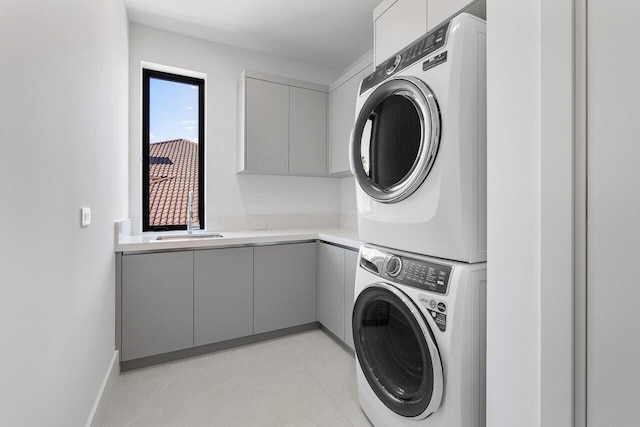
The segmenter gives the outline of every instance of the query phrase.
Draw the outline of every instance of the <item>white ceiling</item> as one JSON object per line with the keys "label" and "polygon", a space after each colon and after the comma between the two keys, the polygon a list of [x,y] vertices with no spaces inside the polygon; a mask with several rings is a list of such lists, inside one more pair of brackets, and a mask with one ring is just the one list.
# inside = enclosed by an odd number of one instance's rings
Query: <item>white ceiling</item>
{"label": "white ceiling", "polygon": [[176,0],[125,0],[130,21],[237,47],[287,58],[344,72],[347,67],[373,47],[373,29],[372,20],[373,10],[382,0]]}

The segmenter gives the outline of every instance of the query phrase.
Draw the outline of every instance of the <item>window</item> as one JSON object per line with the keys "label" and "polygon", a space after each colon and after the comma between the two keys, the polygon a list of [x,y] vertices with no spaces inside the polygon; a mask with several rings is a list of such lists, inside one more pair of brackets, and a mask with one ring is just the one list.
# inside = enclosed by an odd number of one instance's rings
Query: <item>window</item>
{"label": "window", "polygon": [[197,78],[146,69],[143,69],[143,231],[187,230],[187,218],[189,194],[192,193],[192,211],[191,220],[194,228],[204,228],[204,80]]}

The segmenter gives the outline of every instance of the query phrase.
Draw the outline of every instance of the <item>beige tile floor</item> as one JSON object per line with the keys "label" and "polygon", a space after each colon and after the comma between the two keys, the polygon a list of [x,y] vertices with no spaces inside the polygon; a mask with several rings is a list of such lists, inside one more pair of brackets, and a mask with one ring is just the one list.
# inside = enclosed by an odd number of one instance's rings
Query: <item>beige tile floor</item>
{"label": "beige tile floor", "polygon": [[226,426],[317,426],[330,427],[371,426],[359,407],[355,377],[355,360],[320,329],[297,334],[214,353],[121,373],[107,412],[106,426]]}

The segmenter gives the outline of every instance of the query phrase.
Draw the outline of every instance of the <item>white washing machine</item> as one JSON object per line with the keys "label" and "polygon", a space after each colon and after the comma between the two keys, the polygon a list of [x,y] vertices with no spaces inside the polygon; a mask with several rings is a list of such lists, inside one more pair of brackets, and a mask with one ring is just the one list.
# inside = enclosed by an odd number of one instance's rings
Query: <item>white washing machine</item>
{"label": "white washing machine", "polygon": [[485,421],[486,263],[466,264],[441,260],[371,245],[363,245],[360,251],[355,284],[355,301],[352,319],[356,361],[359,401],[364,412],[375,427],[484,427]]}
{"label": "white washing machine", "polygon": [[483,20],[468,14],[461,14],[418,40],[392,58],[362,81],[356,107],[356,120],[352,134],[350,149],[351,168],[356,178],[359,234],[363,241],[422,254],[469,263],[486,261],[486,27]]}

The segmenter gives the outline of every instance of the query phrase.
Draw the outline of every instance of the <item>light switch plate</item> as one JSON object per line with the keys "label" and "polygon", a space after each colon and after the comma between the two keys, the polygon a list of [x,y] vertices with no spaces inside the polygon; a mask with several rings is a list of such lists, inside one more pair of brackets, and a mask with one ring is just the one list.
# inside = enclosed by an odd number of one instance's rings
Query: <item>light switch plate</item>
{"label": "light switch plate", "polygon": [[91,221],[91,211],[90,207],[82,207],[81,210],[81,225],[82,227],[86,227],[90,225]]}

